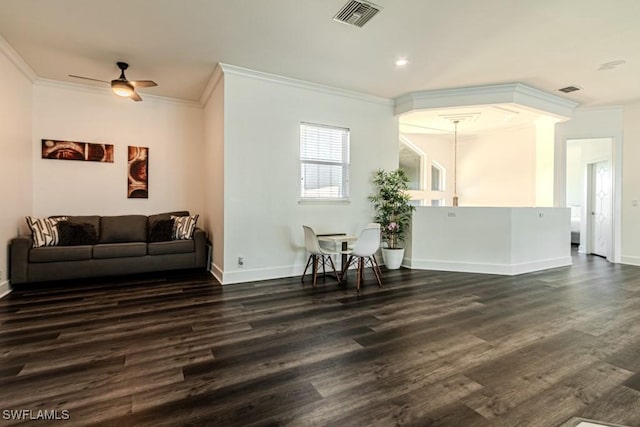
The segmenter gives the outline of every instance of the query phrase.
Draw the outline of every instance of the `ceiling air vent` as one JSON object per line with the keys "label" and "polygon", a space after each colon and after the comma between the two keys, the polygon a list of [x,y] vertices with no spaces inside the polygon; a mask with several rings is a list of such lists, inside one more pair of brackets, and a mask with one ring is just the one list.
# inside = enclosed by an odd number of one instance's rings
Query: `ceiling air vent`
{"label": "ceiling air vent", "polygon": [[575,86],[569,86],[559,89],[558,90],[562,92],[567,93],[578,91],[580,90],[580,88]]}
{"label": "ceiling air vent", "polygon": [[369,2],[361,0],[357,1],[355,0],[351,0],[334,16],[334,20],[359,27],[363,26],[374,16],[381,10],[381,7]]}

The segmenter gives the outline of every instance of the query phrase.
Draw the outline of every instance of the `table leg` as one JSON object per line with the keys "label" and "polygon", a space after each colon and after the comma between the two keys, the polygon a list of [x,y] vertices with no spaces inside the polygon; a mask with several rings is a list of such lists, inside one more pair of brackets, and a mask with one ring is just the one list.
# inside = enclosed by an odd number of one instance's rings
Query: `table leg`
{"label": "table leg", "polygon": [[343,252],[346,252],[348,248],[348,243],[345,241],[343,241],[342,244],[342,249],[341,264],[342,262],[341,268],[344,266],[347,260],[347,254]]}

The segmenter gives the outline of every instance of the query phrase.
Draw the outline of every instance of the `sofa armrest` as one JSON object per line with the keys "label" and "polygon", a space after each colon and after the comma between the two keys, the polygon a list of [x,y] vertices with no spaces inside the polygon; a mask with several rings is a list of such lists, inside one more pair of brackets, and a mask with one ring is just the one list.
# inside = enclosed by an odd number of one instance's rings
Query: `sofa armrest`
{"label": "sofa armrest", "polygon": [[197,267],[206,268],[207,253],[206,240],[206,233],[203,229],[196,227],[193,236],[195,248],[196,264]]}
{"label": "sofa armrest", "polygon": [[10,251],[9,249],[10,256],[9,277],[12,284],[28,283],[28,272],[29,252],[33,244],[31,236],[18,236],[10,240]]}

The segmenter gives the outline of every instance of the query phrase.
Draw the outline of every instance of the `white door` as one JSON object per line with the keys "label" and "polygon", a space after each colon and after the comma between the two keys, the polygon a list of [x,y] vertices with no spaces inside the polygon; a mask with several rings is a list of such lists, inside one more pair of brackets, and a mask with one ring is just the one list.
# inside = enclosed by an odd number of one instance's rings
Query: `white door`
{"label": "white door", "polygon": [[592,164],[591,175],[592,188],[591,199],[592,203],[591,210],[592,219],[591,222],[591,234],[592,238],[591,247],[591,253],[605,257],[608,257],[610,252],[611,230],[612,183],[610,166],[608,161],[603,161]]}

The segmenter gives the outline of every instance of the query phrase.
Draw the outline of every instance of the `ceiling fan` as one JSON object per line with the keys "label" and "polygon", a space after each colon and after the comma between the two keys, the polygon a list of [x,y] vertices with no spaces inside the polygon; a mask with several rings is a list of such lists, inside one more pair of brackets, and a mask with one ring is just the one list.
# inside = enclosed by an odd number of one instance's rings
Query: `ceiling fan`
{"label": "ceiling fan", "polygon": [[142,101],[142,99],[135,89],[141,87],[152,87],[157,85],[154,81],[148,80],[128,80],[125,76],[125,70],[130,66],[124,62],[116,62],[121,71],[119,78],[115,79],[110,82],[76,75],[68,75],[70,77],[101,82],[110,84],[113,92],[115,94],[122,97],[128,97],[135,101]]}

